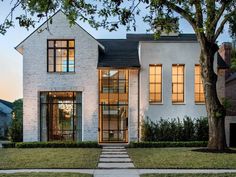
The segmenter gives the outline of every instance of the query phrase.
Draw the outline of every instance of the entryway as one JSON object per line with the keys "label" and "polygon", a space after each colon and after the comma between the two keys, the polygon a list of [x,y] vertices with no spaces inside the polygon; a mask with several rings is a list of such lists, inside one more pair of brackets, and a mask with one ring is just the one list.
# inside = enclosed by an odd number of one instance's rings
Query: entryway
{"label": "entryway", "polygon": [[128,84],[129,86],[128,77],[128,70],[123,70],[106,69],[102,70],[99,70],[99,143],[127,143],[128,141]]}
{"label": "entryway", "polygon": [[236,123],[231,123],[230,126],[230,147],[236,147]]}

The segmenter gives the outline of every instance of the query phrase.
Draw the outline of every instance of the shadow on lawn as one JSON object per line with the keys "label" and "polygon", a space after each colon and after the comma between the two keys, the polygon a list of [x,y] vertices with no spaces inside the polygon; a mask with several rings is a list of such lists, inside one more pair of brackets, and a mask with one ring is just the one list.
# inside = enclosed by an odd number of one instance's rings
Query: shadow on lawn
{"label": "shadow on lawn", "polygon": [[214,150],[206,148],[200,148],[191,150],[192,151],[198,152],[209,153],[223,153],[236,154],[236,149],[227,149],[219,151],[220,150]]}

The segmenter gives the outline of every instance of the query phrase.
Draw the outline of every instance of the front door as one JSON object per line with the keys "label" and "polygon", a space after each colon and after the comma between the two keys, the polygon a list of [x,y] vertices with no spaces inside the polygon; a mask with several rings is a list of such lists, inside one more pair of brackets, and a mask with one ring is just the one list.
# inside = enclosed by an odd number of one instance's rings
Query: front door
{"label": "front door", "polygon": [[106,142],[106,143],[110,142],[114,143],[115,142],[128,142],[128,70],[100,70],[99,73],[100,77],[99,82],[99,93],[100,103],[99,128],[100,132],[99,133],[100,137],[99,138],[100,142]]}
{"label": "front door", "polygon": [[236,147],[236,123],[231,123],[230,126],[230,147]]}

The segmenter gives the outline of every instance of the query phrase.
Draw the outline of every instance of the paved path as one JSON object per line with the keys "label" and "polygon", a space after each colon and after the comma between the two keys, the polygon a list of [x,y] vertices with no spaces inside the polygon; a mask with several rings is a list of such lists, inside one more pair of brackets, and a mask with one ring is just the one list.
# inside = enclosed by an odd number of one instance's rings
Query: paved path
{"label": "paved path", "polygon": [[129,157],[127,152],[124,146],[120,145],[104,145],[102,149],[102,153],[101,153],[98,165],[98,169],[101,169],[99,170],[95,170],[94,175],[94,177],[121,177],[119,176],[126,177],[139,177],[137,170],[128,170],[134,168],[134,165],[132,161]]}
{"label": "paved path", "polygon": [[[0,170],[0,174],[2,173],[13,174],[11,173],[28,172],[63,172],[80,173],[84,173],[98,175],[105,174],[109,175],[109,177],[113,174],[119,175],[124,174],[122,177],[125,177],[125,174],[128,177],[127,173],[128,174],[132,175],[133,174],[137,175],[151,173],[161,174],[174,173],[172,174],[181,173],[205,173],[203,174],[211,173],[215,174],[216,173],[236,173],[236,169],[17,169],[13,170]],[[134,176],[129,176],[132,177]]]}

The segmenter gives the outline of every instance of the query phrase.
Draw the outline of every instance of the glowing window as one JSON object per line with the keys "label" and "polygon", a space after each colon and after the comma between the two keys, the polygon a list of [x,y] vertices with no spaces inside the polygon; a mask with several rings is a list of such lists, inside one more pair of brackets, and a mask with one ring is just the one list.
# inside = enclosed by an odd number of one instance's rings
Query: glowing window
{"label": "glowing window", "polygon": [[149,68],[149,102],[152,103],[161,103],[162,101],[162,65],[158,64],[159,65],[150,65]]}
{"label": "glowing window", "polygon": [[184,101],[184,65],[182,64],[174,64],[176,65],[172,65],[172,103],[183,103]]}
{"label": "glowing window", "polygon": [[195,89],[194,87],[195,92],[194,90],[195,96],[195,103],[205,103],[205,99],[203,86],[201,76],[201,68],[199,64],[195,65]]}

